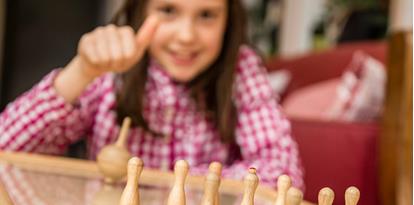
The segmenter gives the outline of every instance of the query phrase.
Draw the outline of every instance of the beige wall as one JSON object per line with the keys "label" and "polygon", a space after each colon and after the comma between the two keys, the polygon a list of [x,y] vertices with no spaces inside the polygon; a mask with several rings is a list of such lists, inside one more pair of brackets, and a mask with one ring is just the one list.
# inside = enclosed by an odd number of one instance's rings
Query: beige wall
{"label": "beige wall", "polygon": [[326,0],[284,0],[283,3],[284,7],[280,33],[279,43],[280,47],[279,54],[284,57],[293,57],[307,53],[312,47],[312,32],[313,26],[317,20],[323,10]]}
{"label": "beige wall", "polygon": [[390,30],[391,32],[402,31],[411,31],[413,27],[413,18],[412,20],[413,12],[413,0],[393,0],[391,1],[390,2]]}

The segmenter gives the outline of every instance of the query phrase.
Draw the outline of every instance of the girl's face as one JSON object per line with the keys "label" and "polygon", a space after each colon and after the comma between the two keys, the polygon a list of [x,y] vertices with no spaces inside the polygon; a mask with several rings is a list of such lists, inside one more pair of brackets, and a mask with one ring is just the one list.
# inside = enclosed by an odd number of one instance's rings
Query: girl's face
{"label": "girl's face", "polygon": [[162,19],[149,48],[150,55],[156,59],[164,68],[169,75],[174,79],[181,82],[188,82],[210,66],[216,59],[220,53],[226,25],[228,12],[227,11],[227,0],[150,0],[147,9],[148,15],[156,14]]}

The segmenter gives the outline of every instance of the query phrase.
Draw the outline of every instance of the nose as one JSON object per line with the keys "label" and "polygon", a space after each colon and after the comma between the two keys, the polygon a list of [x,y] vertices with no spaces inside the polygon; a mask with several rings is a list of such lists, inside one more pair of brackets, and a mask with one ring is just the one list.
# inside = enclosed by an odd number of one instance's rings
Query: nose
{"label": "nose", "polygon": [[188,18],[186,18],[181,21],[180,20],[180,24],[177,28],[177,38],[179,42],[185,44],[189,44],[194,42],[196,38],[196,32],[195,25],[192,19]]}

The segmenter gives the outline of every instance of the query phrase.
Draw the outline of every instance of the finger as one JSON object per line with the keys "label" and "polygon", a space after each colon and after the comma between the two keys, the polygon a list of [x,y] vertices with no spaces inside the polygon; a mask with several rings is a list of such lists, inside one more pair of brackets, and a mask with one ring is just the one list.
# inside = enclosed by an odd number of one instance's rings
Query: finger
{"label": "finger", "polygon": [[121,42],[122,52],[122,56],[128,66],[132,62],[134,57],[136,46],[134,40],[135,42],[135,36],[134,31],[131,27],[125,26],[126,27],[121,27],[118,31],[118,35],[120,36]]}
{"label": "finger", "polygon": [[109,58],[109,62],[108,67],[109,65],[111,69],[115,69],[118,67],[122,67],[123,62],[122,61],[122,51],[121,46],[122,48],[120,36],[118,34],[117,30],[114,25],[110,25],[106,27],[105,37],[107,41],[108,50]]}
{"label": "finger", "polygon": [[139,30],[136,35],[136,39],[137,53],[140,55],[142,55],[150,43],[159,25],[160,21],[159,17],[155,15],[151,16],[149,16]]}
{"label": "finger", "polygon": [[94,48],[94,43],[93,38],[91,38],[90,34],[86,34],[81,38],[79,48],[79,53],[87,62],[88,63],[94,66],[96,66],[98,63],[98,58]]}
{"label": "finger", "polygon": [[104,69],[107,69],[109,62],[110,57],[108,45],[105,33],[104,28],[99,28],[96,30],[95,39],[95,45],[94,47],[97,58],[98,58],[99,66],[104,67]]}

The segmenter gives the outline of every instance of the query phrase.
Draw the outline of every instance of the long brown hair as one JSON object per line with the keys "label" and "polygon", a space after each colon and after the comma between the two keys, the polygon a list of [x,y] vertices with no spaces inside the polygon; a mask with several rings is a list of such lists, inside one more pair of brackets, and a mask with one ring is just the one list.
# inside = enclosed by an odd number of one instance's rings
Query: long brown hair
{"label": "long brown hair", "polygon": [[[236,63],[240,46],[246,42],[245,31],[245,24],[246,20],[244,10],[241,4],[240,0],[228,0],[228,15],[221,53],[212,65],[188,84],[191,91],[191,96],[195,101],[198,107],[207,114],[214,123],[219,132],[222,142],[227,143],[234,143],[234,132],[237,120],[236,108],[232,99],[233,84],[235,75]],[[143,116],[143,103],[149,58],[147,53],[143,59],[127,72],[121,75],[122,82],[121,87],[117,92],[117,104],[116,108],[117,114],[117,122],[120,124],[125,116],[131,116],[133,126],[139,126],[150,132],[156,133],[149,129],[148,124]],[[135,29],[139,28],[145,19],[145,10],[148,0],[127,0],[125,4],[115,16],[113,20],[113,24],[124,25],[128,25]]]}

